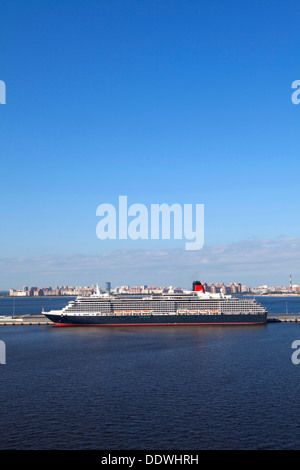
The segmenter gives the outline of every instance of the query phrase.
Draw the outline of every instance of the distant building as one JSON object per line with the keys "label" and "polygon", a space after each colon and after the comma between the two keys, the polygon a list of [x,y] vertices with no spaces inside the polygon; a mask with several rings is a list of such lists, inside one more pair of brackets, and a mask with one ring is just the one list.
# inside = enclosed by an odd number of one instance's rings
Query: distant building
{"label": "distant building", "polygon": [[[202,284],[206,292],[214,293],[233,294],[249,293],[258,295],[267,294],[275,294],[280,293],[288,295],[290,294],[299,295],[300,293],[300,286],[293,283],[292,288],[289,286],[275,286],[261,285],[258,287],[249,287],[237,282],[232,282],[227,286],[222,282],[217,282],[215,285],[212,281],[208,286],[207,282]],[[29,287],[25,286],[21,289],[15,289],[11,288],[9,291],[9,296],[18,296],[22,297],[29,296],[31,297],[36,296],[89,296],[95,292],[95,285],[82,287],[64,286],[56,286],[53,290],[51,286],[43,287]],[[112,289],[110,281],[105,283],[105,288],[100,288],[100,292],[109,292],[123,294],[159,294],[171,292],[175,292],[179,293],[184,291],[181,287],[159,286],[149,286],[145,285],[131,286],[126,285],[113,287]]]}

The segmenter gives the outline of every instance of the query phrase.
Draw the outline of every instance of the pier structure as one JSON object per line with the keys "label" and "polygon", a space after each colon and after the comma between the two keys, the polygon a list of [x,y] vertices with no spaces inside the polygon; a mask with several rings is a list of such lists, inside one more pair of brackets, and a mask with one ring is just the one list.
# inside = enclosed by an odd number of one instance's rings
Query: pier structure
{"label": "pier structure", "polygon": [[21,316],[17,315],[19,316],[0,316],[0,326],[15,326],[20,325],[18,326],[29,325],[53,325],[53,322],[52,322],[43,315],[29,315]]}
{"label": "pier structure", "polygon": [[296,313],[298,314],[268,314],[267,320],[269,323],[276,322],[296,322],[300,323],[300,313]]}

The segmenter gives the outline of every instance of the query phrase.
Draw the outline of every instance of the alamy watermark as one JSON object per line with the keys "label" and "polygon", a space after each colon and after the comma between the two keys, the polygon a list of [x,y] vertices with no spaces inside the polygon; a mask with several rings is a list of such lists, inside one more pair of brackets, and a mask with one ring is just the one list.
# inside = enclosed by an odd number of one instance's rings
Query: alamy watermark
{"label": "alamy watermark", "polygon": [[6,346],[4,342],[0,340],[0,364],[6,364]]}
{"label": "alamy watermark", "polygon": [[298,105],[300,102],[300,80],[296,80],[294,81],[293,82],[291,88],[296,90],[292,93],[291,99],[293,104]]}
{"label": "alamy watermark", "polygon": [[0,80],[0,104],[6,104],[6,86],[4,81]]}
{"label": "alamy watermark", "polygon": [[291,357],[292,363],[296,365],[300,364],[300,340],[294,340],[292,344],[292,349],[296,349],[293,353]]}
{"label": "alamy watermark", "polygon": [[133,240],[141,239],[145,240],[148,239],[157,240],[159,239],[168,240],[172,238],[175,240],[189,240],[185,244],[185,250],[200,250],[204,244],[204,204],[196,204],[193,208],[193,204],[183,204],[183,208],[180,204],[175,203],[170,206],[166,203],[158,204],[152,204],[149,212],[146,205],[138,203],[133,204],[128,207],[127,196],[119,196],[119,207],[116,209],[114,205],[106,203],[98,206],[95,214],[102,219],[97,223],[96,232],[97,237],[101,240],[110,239],[117,239],[124,240],[129,238]]}

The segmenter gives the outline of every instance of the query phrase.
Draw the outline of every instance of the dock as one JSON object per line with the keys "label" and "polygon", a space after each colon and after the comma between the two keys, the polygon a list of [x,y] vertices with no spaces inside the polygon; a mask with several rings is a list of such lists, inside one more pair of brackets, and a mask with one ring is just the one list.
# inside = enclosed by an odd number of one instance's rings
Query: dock
{"label": "dock", "polygon": [[282,322],[286,323],[289,322],[295,322],[300,324],[300,315],[299,313],[295,314],[271,314],[269,313],[267,317],[267,322],[272,323],[279,322],[283,323]]}
{"label": "dock", "polygon": [[26,315],[24,316],[0,316],[0,326],[19,326],[40,325],[53,325],[54,323],[52,322],[43,315]]}

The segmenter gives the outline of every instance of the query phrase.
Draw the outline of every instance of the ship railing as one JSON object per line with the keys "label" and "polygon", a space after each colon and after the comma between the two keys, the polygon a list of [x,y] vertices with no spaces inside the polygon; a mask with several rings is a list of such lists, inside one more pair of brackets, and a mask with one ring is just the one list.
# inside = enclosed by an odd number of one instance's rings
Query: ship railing
{"label": "ship railing", "polygon": [[243,311],[237,310],[239,311],[223,311],[222,314],[231,315],[245,315],[258,314],[263,312],[253,311]]}
{"label": "ship railing", "polygon": [[213,315],[221,314],[220,310],[214,309],[177,309],[177,311],[176,313],[181,315],[185,314],[190,315]]}
{"label": "ship railing", "polygon": [[124,316],[133,315],[150,315],[153,313],[152,310],[115,310],[111,313],[114,315],[120,315]]}

